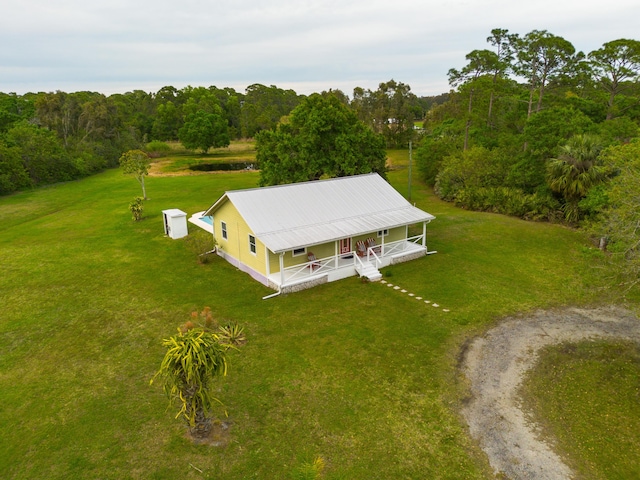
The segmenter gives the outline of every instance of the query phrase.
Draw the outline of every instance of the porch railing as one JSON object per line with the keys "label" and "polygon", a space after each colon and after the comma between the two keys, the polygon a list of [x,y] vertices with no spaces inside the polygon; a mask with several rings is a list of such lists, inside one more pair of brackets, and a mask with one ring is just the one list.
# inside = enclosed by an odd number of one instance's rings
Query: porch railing
{"label": "porch railing", "polygon": [[383,258],[401,253],[407,249],[407,243],[412,243],[417,245],[422,243],[423,234],[408,238],[405,240],[391,242],[380,245],[381,249],[381,255]]}
{"label": "porch railing", "polygon": [[375,250],[380,250],[380,254],[382,255],[382,251],[379,247],[375,246],[377,247],[369,247],[367,250],[367,262],[371,262],[371,261],[372,256],[375,260],[376,266],[376,269],[382,265],[382,261],[380,257],[376,254]]}
{"label": "porch railing", "polygon": [[354,254],[354,267],[357,273],[361,275],[365,268],[365,263],[370,264],[372,254],[376,260],[376,269],[381,265],[381,260],[372,250],[371,252],[367,251],[366,263],[364,258]]}
{"label": "porch railing", "polygon": [[324,273],[336,269],[340,255],[338,256],[332,256],[318,259],[290,267],[286,267],[283,269],[284,273],[284,278],[287,283]]}
{"label": "porch railing", "polygon": [[[302,280],[344,267],[352,266],[357,269],[356,267],[364,268],[364,258],[358,257],[357,252],[353,251],[348,253],[344,253],[315,260],[284,268],[284,283],[290,283]],[[377,267],[381,267],[383,258],[400,254],[408,249],[408,243],[412,243],[421,246],[423,235],[418,235],[407,239],[381,244],[367,249],[366,262],[375,261]],[[344,261],[344,257],[352,254],[353,260],[353,264]]]}

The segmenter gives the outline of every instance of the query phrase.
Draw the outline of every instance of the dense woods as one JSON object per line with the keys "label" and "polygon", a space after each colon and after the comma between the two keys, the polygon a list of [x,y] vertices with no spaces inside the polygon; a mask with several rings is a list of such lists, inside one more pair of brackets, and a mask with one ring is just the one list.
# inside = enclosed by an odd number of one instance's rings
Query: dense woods
{"label": "dense woods", "polygon": [[211,148],[227,146],[231,139],[254,136],[259,131],[272,128],[299,103],[301,97],[291,90],[283,90],[274,86],[250,85],[243,95],[230,88],[220,89],[216,87],[187,87],[179,90],[169,85],[152,94],[140,90],[107,96],[96,92],[44,92],[21,95],[0,92],[0,194],[5,194],[22,188],[75,179],[118,165],[118,158],[126,151],[145,147],[150,141],[180,141],[189,149],[207,151]]}
{"label": "dense woods", "polygon": [[622,39],[605,43],[602,48],[586,54],[577,51],[569,41],[545,31],[533,31],[523,36],[496,28],[487,39],[492,48],[472,51],[466,57],[466,66],[448,71],[450,84],[454,87],[447,102],[430,110],[424,123],[424,134],[417,156],[424,181],[434,186],[439,196],[466,208],[493,211],[529,218],[562,219],[572,224],[594,215],[604,206],[600,187],[620,170],[604,163],[601,152],[628,143],[638,136],[640,117],[640,41]]}
{"label": "dense woods", "polygon": [[[96,92],[44,92],[24,94],[0,93],[0,194],[7,194],[20,189],[79,178],[117,165],[120,154],[132,149],[144,149],[151,141],[180,141],[186,148],[206,152],[211,148],[228,146],[231,139],[254,138],[259,132],[273,130],[305,97],[291,90],[255,84],[240,93],[231,88],[205,87],[186,87],[180,90],[168,85],[153,94],[139,90],[107,96]],[[431,105],[447,97],[419,98],[411,93],[409,86],[392,81],[382,84],[377,92],[356,88],[357,96],[351,102],[346,94],[338,90],[323,93],[337,99],[359,119],[384,138],[388,146],[404,146],[415,120],[423,119]]]}
{"label": "dense woods", "polygon": [[448,71],[452,89],[447,101],[428,111],[416,156],[424,181],[433,186],[437,195],[464,208],[502,213],[529,219],[551,220],[587,227],[602,250],[607,250],[630,286],[638,284],[640,241],[640,203],[636,192],[640,191],[639,141],[640,109],[640,41],[627,39],[614,40],[589,53],[577,52],[570,42],[549,32],[535,30],[523,36],[495,28],[487,39],[491,49],[475,50],[466,55],[466,66]]}

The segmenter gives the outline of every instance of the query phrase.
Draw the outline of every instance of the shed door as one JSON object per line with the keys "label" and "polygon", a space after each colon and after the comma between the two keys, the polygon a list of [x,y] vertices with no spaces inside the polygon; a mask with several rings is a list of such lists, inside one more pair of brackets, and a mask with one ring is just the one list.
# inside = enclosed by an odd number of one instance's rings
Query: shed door
{"label": "shed door", "polygon": [[340,254],[344,254],[352,252],[351,251],[351,238],[345,238],[340,240],[339,247]]}
{"label": "shed door", "polygon": [[171,234],[171,230],[169,222],[168,215],[167,214],[163,212],[164,222],[164,231],[166,235],[170,235]]}

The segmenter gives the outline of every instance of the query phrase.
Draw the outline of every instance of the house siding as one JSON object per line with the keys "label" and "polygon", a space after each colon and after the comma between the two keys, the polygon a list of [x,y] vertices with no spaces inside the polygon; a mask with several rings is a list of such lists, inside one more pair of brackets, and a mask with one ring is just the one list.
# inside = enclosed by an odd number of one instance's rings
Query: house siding
{"label": "house siding", "polygon": [[[266,276],[266,262],[264,245],[260,241],[250,229],[231,202],[227,202],[216,211],[214,218],[214,235],[218,244],[218,248],[224,252],[225,256],[229,256],[261,275]],[[249,234],[255,237],[256,252],[255,254],[250,251],[249,240]],[[221,222],[225,222],[227,227],[227,239],[222,238]]]}
{"label": "house siding", "polygon": [[[389,233],[384,239],[385,243],[390,242],[398,241],[407,238],[407,228],[405,226],[389,229]],[[382,238],[376,238],[377,243],[382,243]]]}
{"label": "house siding", "polygon": [[[336,241],[307,247],[307,252],[312,252],[317,259],[328,257],[335,255],[336,251]],[[307,261],[306,255],[304,260]],[[297,259],[301,257],[293,257]]]}
{"label": "house siding", "polygon": [[[388,235],[384,237],[384,242],[388,243],[405,239],[406,237],[406,228],[406,226],[399,227],[388,229]],[[377,232],[371,232],[366,234],[357,236],[352,239],[352,249],[356,250],[356,242],[361,241],[365,242],[367,239],[372,238],[376,241],[377,245],[381,245],[383,241],[383,237],[378,237]]]}
{"label": "house siding", "polygon": [[[307,247],[306,251],[311,252],[319,259],[335,255],[335,242],[330,242],[328,243]],[[308,261],[307,254],[301,255],[293,256],[293,251],[284,252],[283,263],[285,268],[309,262]],[[269,252],[269,265],[271,273],[280,272],[279,254]]]}

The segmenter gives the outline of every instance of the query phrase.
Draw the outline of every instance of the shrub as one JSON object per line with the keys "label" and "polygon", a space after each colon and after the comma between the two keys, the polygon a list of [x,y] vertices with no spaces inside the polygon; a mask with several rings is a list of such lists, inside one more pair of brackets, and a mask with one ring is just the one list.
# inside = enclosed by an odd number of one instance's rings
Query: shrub
{"label": "shrub", "polygon": [[322,456],[316,457],[312,463],[306,462],[296,468],[292,473],[292,478],[295,480],[317,480],[321,478],[325,467],[325,462]]}
{"label": "shrub", "polygon": [[220,326],[218,335],[222,344],[238,346],[246,343],[246,337],[244,331],[244,327],[240,325],[236,322],[231,322],[226,325]]}
{"label": "shrub", "polygon": [[534,220],[549,220],[553,218],[559,207],[558,203],[553,197],[539,193],[528,194],[517,188],[505,187],[470,187],[459,190],[455,195],[454,202],[457,206],[471,210],[486,211]]}
{"label": "shrub", "polygon": [[166,143],[161,141],[154,140],[146,144],[144,149],[147,154],[151,157],[156,158],[164,156],[172,150],[170,146]]}
{"label": "shrub", "polygon": [[416,151],[416,163],[423,180],[429,185],[434,185],[438,173],[441,167],[444,158],[448,156],[459,152],[460,150],[455,138],[451,136],[443,136],[441,137],[425,137]]}
{"label": "shrub", "polygon": [[143,197],[135,197],[133,201],[129,204],[129,208],[132,214],[133,221],[137,221],[141,220],[143,211]]}
{"label": "shrub", "polygon": [[444,158],[440,171],[436,177],[435,190],[436,194],[446,201],[453,201],[460,190],[472,187],[496,187],[503,184],[508,168],[508,158],[504,158],[499,151],[491,151],[481,147],[474,147],[470,149]]}
{"label": "shrub", "polygon": [[80,175],[85,176],[98,172],[106,167],[106,161],[101,157],[88,150],[82,150],[78,149],[73,156],[73,162]]}

